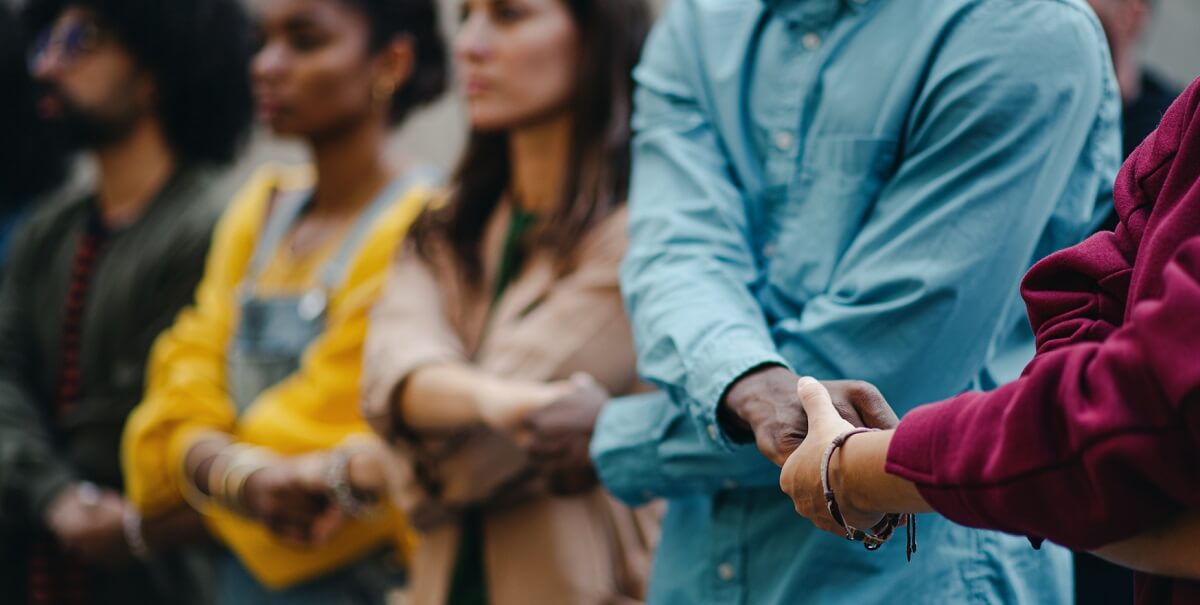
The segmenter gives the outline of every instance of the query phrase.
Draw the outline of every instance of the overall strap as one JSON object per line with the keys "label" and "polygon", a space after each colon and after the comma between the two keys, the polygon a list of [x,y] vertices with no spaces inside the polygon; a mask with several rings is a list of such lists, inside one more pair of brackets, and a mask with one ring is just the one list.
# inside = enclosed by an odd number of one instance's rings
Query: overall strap
{"label": "overall strap", "polygon": [[358,251],[361,242],[367,235],[378,217],[387,209],[408,189],[419,185],[434,186],[441,181],[441,172],[436,168],[426,165],[415,165],[396,177],[378,194],[362,212],[344,239],[339,248],[322,269],[320,284],[326,291],[331,291],[340,285],[344,273]]}
{"label": "overall strap", "polygon": [[309,188],[286,192],[277,192],[272,194],[273,202],[268,204],[268,215],[265,225],[258,239],[243,283],[249,285],[255,284],[287,234],[303,213],[310,202],[312,193]]}

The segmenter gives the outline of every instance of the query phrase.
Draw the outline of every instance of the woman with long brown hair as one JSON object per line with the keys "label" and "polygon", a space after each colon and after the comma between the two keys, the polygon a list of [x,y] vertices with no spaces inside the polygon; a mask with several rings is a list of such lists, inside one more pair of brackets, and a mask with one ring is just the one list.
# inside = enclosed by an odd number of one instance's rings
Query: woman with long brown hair
{"label": "woman with long brown hair", "polygon": [[412,569],[412,596],[417,603],[609,603],[641,600],[648,563],[648,517],[616,505],[597,485],[587,459],[587,443],[596,413],[608,397],[637,390],[635,357],[618,287],[617,269],[625,247],[624,198],[629,176],[629,120],[633,70],[650,20],[642,0],[466,0],[454,51],[468,104],[472,136],[445,203],[425,215],[399,259],[373,318],[365,354],[365,415],[377,431],[396,444],[399,463],[411,471],[396,495],[424,537]]}

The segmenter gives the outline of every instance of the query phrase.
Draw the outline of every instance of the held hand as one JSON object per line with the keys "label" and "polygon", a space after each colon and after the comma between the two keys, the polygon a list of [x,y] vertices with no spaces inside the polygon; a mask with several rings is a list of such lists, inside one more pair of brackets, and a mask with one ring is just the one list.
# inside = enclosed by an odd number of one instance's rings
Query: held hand
{"label": "held hand", "polygon": [[511,430],[519,426],[529,415],[553,402],[569,395],[575,388],[570,381],[564,381],[552,383],[515,383],[504,381],[498,381],[486,390],[487,394],[479,406],[479,412],[485,424],[497,430]]}
{"label": "held hand", "polygon": [[[804,408],[796,393],[796,384],[800,377],[784,367],[770,366],[749,373],[731,387],[722,403],[720,412],[727,429],[731,429],[747,440],[752,436],[762,454],[781,467],[791,452],[803,441],[808,431],[808,423]],[[889,428],[898,424],[898,419],[874,386],[860,381],[833,381],[825,383],[839,416],[857,427]]]}
{"label": "held hand", "polygon": [[570,393],[554,402],[531,413],[520,426],[518,438],[534,465],[547,481],[552,492],[564,496],[587,492],[599,483],[589,455],[589,444],[599,413],[609,398],[608,392],[589,375],[580,373],[572,377],[571,382],[574,388]]}
{"label": "held hand", "polygon": [[125,538],[123,522],[127,504],[118,492],[85,483],[68,486],[53,501],[47,511],[46,524],[67,550],[76,554],[89,563],[111,567],[118,567],[131,561],[132,557]]}
{"label": "held hand", "polygon": [[[792,498],[797,513],[813,522],[819,528],[844,537],[846,530],[831,517],[825,496],[822,480],[822,467],[826,450],[836,437],[856,427],[843,418],[834,405],[829,390],[818,381],[808,377],[798,380],[796,391],[808,417],[807,436],[788,458],[781,474],[780,485],[782,490]],[[830,483],[845,521],[855,528],[871,528],[882,519],[882,515],[854,510],[846,499],[841,496],[838,460],[839,451],[831,458],[829,471]]]}
{"label": "held hand", "polygon": [[329,530],[321,522],[328,524],[331,516],[335,512],[326,493],[321,476],[325,454],[319,453],[287,459],[276,460],[251,474],[245,484],[242,497],[248,513],[281,537],[305,544],[312,543],[327,534]]}

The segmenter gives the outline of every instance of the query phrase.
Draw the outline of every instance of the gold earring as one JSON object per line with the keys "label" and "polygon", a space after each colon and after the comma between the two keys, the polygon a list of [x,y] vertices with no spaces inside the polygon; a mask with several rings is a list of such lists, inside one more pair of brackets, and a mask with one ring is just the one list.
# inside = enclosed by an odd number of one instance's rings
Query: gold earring
{"label": "gold earring", "polygon": [[377,105],[386,105],[390,100],[394,94],[395,90],[395,86],[391,83],[387,81],[381,81],[376,83],[372,90],[372,100]]}

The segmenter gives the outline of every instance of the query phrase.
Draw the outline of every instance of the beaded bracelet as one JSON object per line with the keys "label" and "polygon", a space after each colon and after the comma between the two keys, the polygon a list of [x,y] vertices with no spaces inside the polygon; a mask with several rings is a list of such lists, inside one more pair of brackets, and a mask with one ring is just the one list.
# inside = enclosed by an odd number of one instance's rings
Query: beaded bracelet
{"label": "beaded bracelet", "polygon": [[325,473],[325,481],[327,489],[337,506],[350,517],[360,518],[372,516],[376,511],[376,502],[372,499],[365,499],[356,494],[350,482],[349,475],[349,461],[356,452],[356,448],[350,447],[340,447],[331,453],[330,460]]}
{"label": "beaded bracelet", "polygon": [[863,531],[848,524],[841,513],[829,480],[829,470],[833,454],[846,443],[849,438],[859,434],[879,431],[881,429],[865,428],[855,428],[838,435],[826,448],[820,470],[823,490],[828,510],[835,521],[844,529],[846,540],[862,542],[867,550],[872,551],[876,550],[889,541],[897,527],[903,524],[906,528],[906,559],[910,561],[917,548],[916,539],[916,516],[911,514],[885,514],[879,522],[867,531]]}

